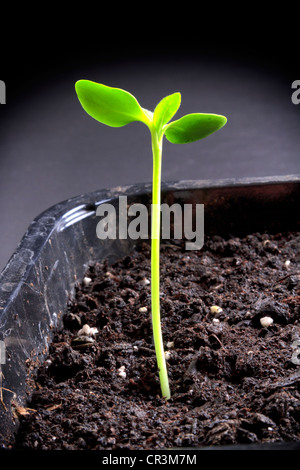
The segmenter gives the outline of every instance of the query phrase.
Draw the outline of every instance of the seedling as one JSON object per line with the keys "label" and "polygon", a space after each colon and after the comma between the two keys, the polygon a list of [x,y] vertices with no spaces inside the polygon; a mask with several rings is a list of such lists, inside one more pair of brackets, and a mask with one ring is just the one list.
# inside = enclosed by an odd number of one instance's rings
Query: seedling
{"label": "seedling", "polygon": [[160,258],[160,235],[161,175],[162,147],[164,135],[170,143],[179,144],[193,142],[206,137],[224,126],[227,120],[223,115],[196,113],[186,115],[177,120],[170,122],[180,106],[181,100],[181,94],[177,92],[163,98],[152,112],[142,108],[133,95],[119,88],[114,88],[86,80],[78,80],[75,86],[76,92],[83,109],[96,120],[111,127],[121,127],[136,121],[141,122],[149,128],[151,135],[153,162],[152,200],[151,239],[151,297],[152,323],[154,342],[162,395],[166,400],[171,397],[162,336],[160,312],[160,272],[159,268]]}

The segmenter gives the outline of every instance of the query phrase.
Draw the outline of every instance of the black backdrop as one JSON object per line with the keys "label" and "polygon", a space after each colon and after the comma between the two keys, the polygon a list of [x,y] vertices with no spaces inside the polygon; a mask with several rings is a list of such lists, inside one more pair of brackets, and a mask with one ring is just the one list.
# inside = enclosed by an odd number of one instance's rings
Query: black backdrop
{"label": "black backdrop", "polygon": [[133,6],[116,4],[74,5],[65,7],[51,3],[42,7],[12,7],[2,18],[1,40],[1,60],[0,79],[6,83],[7,101],[0,109],[0,270],[4,266],[32,219],[48,207],[75,195],[111,186],[150,181],[152,164],[147,130],[137,123],[121,129],[110,129],[97,123],[83,113],[74,92],[74,84],[77,79],[85,78],[124,88],[133,93],[144,107],[152,109],[164,95],[177,91],[182,92],[182,105],[177,115],[190,112],[213,112],[227,115],[229,123],[220,132],[204,141],[186,146],[164,145],[163,180],[216,178],[281,175],[300,173],[299,153],[300,147],[299,123],[300,107],[291,102],[291,82],[300,79],[297,32],[297,12],[288,7],[261,8],[253,3],[236,7],[213,5],[165,4],[163,8],[159,4]]}

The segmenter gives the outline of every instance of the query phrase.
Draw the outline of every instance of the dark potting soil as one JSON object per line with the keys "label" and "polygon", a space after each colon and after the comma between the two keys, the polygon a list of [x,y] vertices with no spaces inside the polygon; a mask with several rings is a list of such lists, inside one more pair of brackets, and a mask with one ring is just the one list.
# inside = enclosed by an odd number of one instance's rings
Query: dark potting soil
{"label": "dark potting soil", "polygon": [[[107,262],[91,264],[84,280],[76,285],[76,297],[70,301],[64,316],[64,328],[56,332],[47,357],[35,376],[32,397],[26,408],[15,409],[21,422],[16,449],[154,449],[284,441],[300,441],[300,277],[300,233],[269,235],[256,233],[243,238],[223,239],[219,237],[206,238],[204,247],[199,251],[185,251],[184,244],[178,241],[163,243],[161,247],[161,306],[162,326],[172,398],[167,402],[161,397],[152,334],[150,298],[150,249],[148,244],[142,244],[130,255],[109,266]],[[263,317],[271,318],[274,322],[266,327],[260,324]]]}

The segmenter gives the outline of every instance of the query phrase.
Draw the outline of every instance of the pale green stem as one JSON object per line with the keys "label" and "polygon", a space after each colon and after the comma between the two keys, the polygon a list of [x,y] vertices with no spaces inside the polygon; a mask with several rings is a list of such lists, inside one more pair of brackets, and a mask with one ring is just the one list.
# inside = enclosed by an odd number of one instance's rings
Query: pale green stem
{"label": "pale green stem", "polygon": [[151,293],[152,323],[155,349],[160,381],[162,396],[166,399],[170,399],[170,393],[167,369],[166,364],[161,327],[160,308],[160,216],[161,194],[161,170],[162,148],[162,137],[159,138],[155,129],[151,129],[153,160],[153,175],[152,198],[152,208],[151,263]]}

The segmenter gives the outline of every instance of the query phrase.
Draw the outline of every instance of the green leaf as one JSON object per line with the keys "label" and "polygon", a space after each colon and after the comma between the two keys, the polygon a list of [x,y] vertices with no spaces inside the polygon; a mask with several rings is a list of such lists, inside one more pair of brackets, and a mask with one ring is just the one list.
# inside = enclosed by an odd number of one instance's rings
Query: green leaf
{"label": "green leaf", "polygon": [[75,83],[75,88],[79,101],[86,112],[96,120],[111,127],[120,127],[132,122],[137,121],[147,123],[149,119],[134,96],[122,89],[109,87],[104,85],[87,80],[80,80]]}
{"label": "green leaf", "polygon": [[223,116],[214,114],[194,113],[196,114],[190,114],[170,123],[165,130],[165,136],[171,143],[178,144],[189,143],[204,138],[223,127],[227,123],[227,118]]}
{"label": "green leaf", "polygon": [[181,93],[174,93],[164,98],[159,102],[154,111],[153,120],[155,126],[157,130],[160,130],[166,124],[167,124],[177,111],[180,105],[181,101]]}

